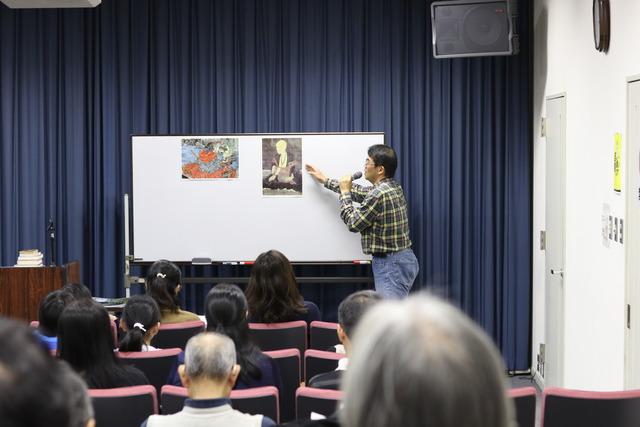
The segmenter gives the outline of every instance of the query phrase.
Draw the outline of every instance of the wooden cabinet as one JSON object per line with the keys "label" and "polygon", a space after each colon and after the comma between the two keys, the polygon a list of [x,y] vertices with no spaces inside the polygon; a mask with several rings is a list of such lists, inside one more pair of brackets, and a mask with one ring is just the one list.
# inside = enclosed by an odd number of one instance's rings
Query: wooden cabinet
{"label": "wooden cabinet", "polygon": [[63,286],[68,283],[79,283],[80,277],[80,266],[77,260],[61,266],[28,268],[16,267],[0,267],[0,315],[17,319],[22,319],[26,321],[37,320],[40,300],[48,293]]}

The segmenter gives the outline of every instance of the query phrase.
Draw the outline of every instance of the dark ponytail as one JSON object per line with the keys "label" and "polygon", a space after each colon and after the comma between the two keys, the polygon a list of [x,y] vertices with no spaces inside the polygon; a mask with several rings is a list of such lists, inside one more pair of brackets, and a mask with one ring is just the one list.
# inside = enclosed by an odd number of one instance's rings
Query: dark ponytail
{"label": "dark ponytail", "polygon": [[158,305],[150,296],[144,295],[137,295],[130,298],[127,302],[124,308],[121,319],[126,326],[127,330],[125,335],[120,341],[119,350],[123,352],[137,352],[142,351],[145,336],[160,320],[160,311]]}
{"label": "dark ponytail", "polygon": [[177,313],[179,309],[179,299],[176,291],[181,281],[181,270],[173,263],[166,260],[158,260],[152,264],[147,273],[146,280],[146,291],[156,302],[161,310],[168,310],[172,312]]}
{"label": "dark ponytail", "polygon": [[214,332],[226,335],[233,340],[235,345],[237,362],[241,367],[239,379],[244,383],[262,379],[262,372],[259,365],[261,354],[260,350],[252,341],[250,337],[247,316],[247,301],[241,289],[235,285],[221,283],[212,288],[207,295],[205,301],[205,314],[207,321],[207,331]]}

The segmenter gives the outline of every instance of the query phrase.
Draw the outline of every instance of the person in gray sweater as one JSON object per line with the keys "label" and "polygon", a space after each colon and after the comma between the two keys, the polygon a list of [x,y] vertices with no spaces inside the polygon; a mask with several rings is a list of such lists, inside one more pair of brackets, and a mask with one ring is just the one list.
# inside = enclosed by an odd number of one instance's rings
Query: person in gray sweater
{"label": "person in gray sweater", "polygon": [[209,332],[196,335],[188,341],[185,351],[185,363],[179,366],[178,370],[182,383],[186,386],[189,398],[185,400],[183,411],[169,415],[151,415],[141,427],[178,427],[182,426],[197,427],[235,426],[242,427],[269,427],[275,425],[274,421],[267,417],[260,415],[248,415],[233,409],[229,397],[240,371],[240,367],[236,362],[236,353],[233,341],[225,335]]}

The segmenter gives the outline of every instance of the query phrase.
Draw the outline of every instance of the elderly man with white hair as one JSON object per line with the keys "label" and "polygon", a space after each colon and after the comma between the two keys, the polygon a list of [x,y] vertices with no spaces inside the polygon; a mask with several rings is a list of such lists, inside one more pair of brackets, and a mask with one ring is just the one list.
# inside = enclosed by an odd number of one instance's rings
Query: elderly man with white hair
{"label": "elderly man with white hair", "polygon": [[274,421],[267,417],[260,415],[248,415],[233,409],[229,397],[240,371],[240,367],[236,362],[236,351],[233,341],[226,336],[211,332],[197,334],[188,341],[185,351],[185,363],[179,366],[178,372],[183,383],[188,390],[188,397],[185,401],[183,410],[175,414],[167,415],[151,415],[143,425],[149,427],[181,426],[200,427],[232,426],[245,427],[275,426]]}
{"label": "elderly man with white hair", "polygon": [[344,406],[339,415],[342,427],[379,427],[394,426],[411,427],[426,426],[449,427],[504,427],[516,425],[511,399],[507,398],[505,369],[499,353],[487,335],[464,314],[452,306],[431,296],[417,295],[402,301],[380,303],[367,312],[356,328],[354,339],[354,349],[343,383],[345,393]]}

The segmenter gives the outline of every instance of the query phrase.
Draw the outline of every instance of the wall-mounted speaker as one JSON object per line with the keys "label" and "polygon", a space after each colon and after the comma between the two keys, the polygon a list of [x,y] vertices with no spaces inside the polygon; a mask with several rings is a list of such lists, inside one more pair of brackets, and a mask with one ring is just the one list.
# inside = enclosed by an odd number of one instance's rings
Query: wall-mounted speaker
{"label": "wall-mounted speaker", "polygon": [[513,19],[510,1],[472,0],[435,1],[431,5],[431,12],[433,44],[433,55],[437,58],[480,56],[511,55],[518,53],[518,37],[514,34]]}

